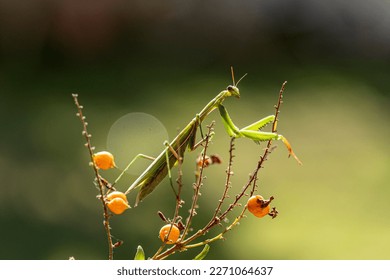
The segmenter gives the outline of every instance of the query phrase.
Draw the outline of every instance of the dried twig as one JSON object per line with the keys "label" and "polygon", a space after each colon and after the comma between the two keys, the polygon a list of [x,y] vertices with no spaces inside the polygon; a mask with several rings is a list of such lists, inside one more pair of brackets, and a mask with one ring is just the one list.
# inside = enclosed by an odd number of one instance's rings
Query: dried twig
{"label": "dried twig", "polygon": [[199,173],[197,177],[197,181],[193,185],[194,193],[192,199],[192,203],[190,208],[188,217],[184,226],[181,238],[172,247],[161,253],[163,246],[159,248],[159,249],[151,259],[164,259],[170,255],[178,251],[185,249],[185,245],[193,240],[193,235],[189,238],[185,239],[186,236],[189,232],[193,217],[196,215],[196,211],[199,195],[200,197],[200,190],[203,184],[203,180],[204,178],[203,174],[206,163],[207,150],[211,140],[213,134],[213,130],[214,122],[207,126],[208,130],[203,142],[204,147],[202,157],[202,164],[200,168]]}
{"label": "dried twig", "polygon": [[86,118],[83,114],[82,110],[83,106],[79,103],[77,94],[72,94],[74,101],[78,111],[76,115],[80,118],[83,127],[82,132],[86,140],[85,146],[86,146],[89,152],[90,158],[94,172],[95,176],[95,180],[97,185],[100,192],[99,199],[101,200],[103,208],[103,218],[104,218],[103,222],[107,237],[108,247],[108,259],[111,260],[113,259],[113,249],[118,245],[112,244],[112,238],[110,225],[109,223],[110,215],[108,210],[104,199],[105,193],[105,189],[107,185],[107,181],[99,175],[99,170],[93,160],[94,148],[91,143],[91,139],[92,135],[88,133],[87,127],[88,123],[86,122]]}

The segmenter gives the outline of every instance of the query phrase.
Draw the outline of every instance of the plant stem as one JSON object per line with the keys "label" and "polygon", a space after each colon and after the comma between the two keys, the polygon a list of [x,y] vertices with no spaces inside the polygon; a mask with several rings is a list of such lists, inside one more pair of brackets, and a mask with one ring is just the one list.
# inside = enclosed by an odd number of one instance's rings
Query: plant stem
{"label": "plant stem", "polygon": [[110,215],[105,202],[104,198],[105,194],[104,189],[105,191],[104,179],[100,176],[99,171],[93,160],[93,152],[94,148],[91,144],[91,134],[88,133],[87,127],[88,123],[85,121],[86,117],[84,116],[82,111],[83,107],[79,103],[77,94],[72,94],[75,104],[78,110],[77,116],[80,118],[83,128],[83,134],[86,140],[85,146],[86,146],[89,152],[90,157],[95,175],[95,179],[97,183],[99,188],[100,195],[99,197],[102,203],[103,209],[103,217],[104,219],[103,224],[106,232],[108,245],[108,259],[111,260],[113,259],[113,251],[114,245],[113,247],[110,225],[109,223]]}

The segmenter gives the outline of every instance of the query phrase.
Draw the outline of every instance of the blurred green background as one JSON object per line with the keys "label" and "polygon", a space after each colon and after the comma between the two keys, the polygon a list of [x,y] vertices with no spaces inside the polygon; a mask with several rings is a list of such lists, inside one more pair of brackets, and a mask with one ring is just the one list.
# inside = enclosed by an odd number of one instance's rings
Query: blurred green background
{"label": "blurred green background", "polygon": [[[221,241],[212,244],[208,259],[390,259],[389,119],[390,57],[390,1],[310,1],[306,0],[188,1],[37,0],[21,1],[0,0],[0,227],[0,259],[66,259],[70,256],[80,259],[107,259],[107,250],[100,203],[95,197],[98,193],[93,184],[93,176],[71,93],[78,93],[86,114],[96,150],[105,150],[108,132],[117,119],[130,112],[142,112],[153,115],[165,125],[171,139],[213,97],[231,83],[230,66],[235,66],[236,78],[249,73],[240,85],[241,99],[226,99],[225,104],[237,126],[242,127],[272,113],[282,81],[288,80],[278,131],[289,139],[304,165],[298,166],[280,143],[260,174],[259,192],[267,197],[273,194],[280,216],[276,219],[258,219],[249,215]],[[161,243],[156,234],[163,223],[156,214],[159,209],[168,216],[172,216],[174,198],[165,180],[156,191],[137,207],[112,220],[113,236],[126,242],[115,253],[115,259],[132,259],[138,244],[143,246],[147,256],[151,256]],[[224,157],[224,164],[209,168],[193,228],[198,228],[210,218],[223,189],[229,139],[224,131],[216,111],[206,121],[216,120],[216,136],[210,150]],[[236,144],[232,197],[239,191],[253,169],[263,148],[246,139],[237,139]],[[187,155],[184,169],[187,203],[182,210],[185,217],[190,201],[195,152]],[[172,256],[179,259],[193,258],[199,250],[193,250]],[[134,178],[129,175],[119,185],[124,191]],[[109,179],[115,178],[119,170],[101,172]],[[124,140],[123,146],[133,145]],[[233,222],[235,211],[229,218]],[[159,140],[155,145],[163,147]]]}

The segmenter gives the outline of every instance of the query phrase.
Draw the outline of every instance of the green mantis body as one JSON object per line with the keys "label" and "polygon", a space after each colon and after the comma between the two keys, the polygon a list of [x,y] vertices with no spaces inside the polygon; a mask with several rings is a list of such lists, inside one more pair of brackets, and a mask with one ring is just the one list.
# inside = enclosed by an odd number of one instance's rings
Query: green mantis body
{"label": "green mantis body", "polygon": [[[196,134],[198,128],[205,118],[223,102],[225,98],[231,96],[240,97],[239,89],[235,86],[228,86],[227,89],[221,92],[204,107],[202,111],[198,114],[191,121],[167,146],[153,161],[147,168],[132,184],[124,194],[128,194],[133,188],[141,187],[136,200],[136,204],[153,191],[157,186],[168,174],[168,169],[172,167],[178,159],[177,158],[177,154],[184,155],[185,149],[193,150],[195,146]],[[176,156],[172,151],[172,148],[177,153]],[[167,163],[169,159],[169,163]]]}
{"label": "green mantis body", "polygon": [[260,131],[265,125],[273,121],[275,117],[271,116],[266,117],[255,123],[242,129],[237,128],[233,123],[222,103],[228,97],[233,96],[239,98],[240,94],[239,89],[235,86],[228,86],[225,90],[221,91],[215,98],[211,100],[195,118],[172,140],[160,154],[132,184],[125,193],[126,194],[138,187],[140,188],[136,201],[136,205],[154,190],[157,186],[168,174],[170,168],[172,168],[178,159],[178,155],[183,156],[187,149],[191,151],[195,148],[196,133],[198,128],[206,117],[214,110],[218,108],[228,134],[232,137],[245,137],[255,141],[282,140],[288,149],[290,154],[294,156],[299,162],[286,139],[281,135],[271,132],[264,132]]}

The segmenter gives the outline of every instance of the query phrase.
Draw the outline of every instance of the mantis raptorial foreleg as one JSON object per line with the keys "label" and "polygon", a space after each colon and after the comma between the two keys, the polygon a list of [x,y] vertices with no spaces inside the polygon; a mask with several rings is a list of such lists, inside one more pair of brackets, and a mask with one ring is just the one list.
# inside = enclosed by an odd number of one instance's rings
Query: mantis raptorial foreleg
{"label": "mantis raptorial foreleg", "polygon": [[293,151],[291,146],[286,138],[283,136],[273,132],[264,132],[260,130],[264,127],[275,120],[275,116],[273,115],[268,116],[252,124],[241,129],[234,125],[227,111],[221,103],[218,107],[223,123],[228,134],[232,137],[238,138],[241,137],[245,137],[253,140],[257,143],[264,141],[277,140],[281,140],[289,151],[289,156],[293,156],[299,164],[302,164],[298,158]]}

